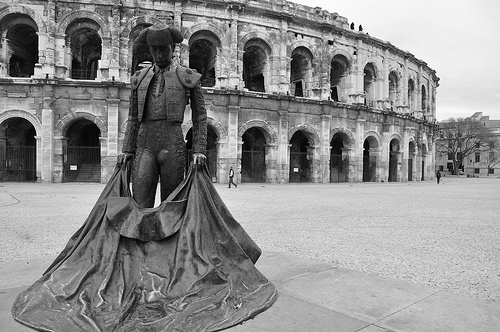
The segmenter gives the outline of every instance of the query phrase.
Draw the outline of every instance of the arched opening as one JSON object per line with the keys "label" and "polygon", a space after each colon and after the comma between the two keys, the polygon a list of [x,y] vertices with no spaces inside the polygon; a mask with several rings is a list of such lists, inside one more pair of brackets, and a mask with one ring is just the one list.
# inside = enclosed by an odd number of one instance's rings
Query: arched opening
{"label": "arched opening", "polygon": [[348,156],[343,153],[344,145],[344,138],[342,133],[336,133],[333,137],[330,143],[330,182],[348,182],[348,175],[349,163]]}
{"label": "arched opening", "polygon": [[201,85],[204,87],[214,87],[216,75],[215,71],[217,56],[217,46],[221,44],[218,39],[210,32],[206,31],[200,31],[196,33],[191,37],[189,56],[189,67],[197,70],[202,75],[201,80]]}
{"label": "arched opening", "polygon": [[266,162],[265,157],[266,151],[265,151],[267,142],[263,132],[259,127],[253,127],[244,132],[242,137],[243,143],[242,148],[241,171],[241,182],[265,182],[266,178]]}
{"label": "arched opening", "polygon": [[391,110],[395,111],[394,107],[398,106],[399,96],[399,80],[397,72],[393,71],[389,73],[389,98],[391,106]]}
{"label": "arched opening", "polygon": [[97,76],[98,62],[101,58],[102,48],[102,40],[97,32],[100,27],[93,22],[90,22],[83,20],[75,20],[69,28],[68,26],[71,55],[71,78],[76,79],[94,80]]}
{"label": "arched opening", "polygon": [[257,39],[252,39],[246,43],[244,50],[243,61],[243,79],[245,83],[245,87],[250,91],[261,92],[265,92],[265,79],[267,67],[267,55],[265,49],[264,43]]}
{"label": "arched opening", "polygon": [[101,166],[100,135],[100,130],[91,120],[81,119],[74,122],[68,129],[66,134],[67,142],[66,152],[64,160],[63,182],[100,182],[101,176]]}
{"label": "arched opening", "polygon": [[290,140],[290,177],[289,182],[293,182],[297,183],[302,182],[311,182],[311,173],[312,157],[309,150],[310,148],[309,138],[305,135],[303,131],[296,131]]}
{"label": "arched opening", "polygon": [[0,181],[15,181],[20,182],[29,181],[34,182],[37,180],[36,173],[36,134],[35,129],[31,123],[25,119],[21,118],[9,118],[0,125]]}
{"label": "arched opening", "polygon": [[349,67],[349,62],[344,56],[340,55],[335,55],[331,61],[330,80],[330,87],[331,91],[330,96],[332,100],[336,101],[347,102],[347,79]]}
{"label": "arched opening", "polygon": [[398,162],[400,146],[399,140],[394,138],[390,141],[389,148],[389,167],[388,182],[394,182],[398,181]]}
{"label": "arched opening", "polygon": [[414,166],[413,168],[414,163],[415,151],[415,145],[413,141],[409,142],[409,147],[408,166],[408,181],[413,181],[413,176]]}
{"label": "arched opening", "polygon": [[142,24],[134,27],[130,33],[129,38],[129,47],[132,51],[132,57],[131,70],[130,74],[134,74],[137,71],[141,69],[146,65],[152,64],[154,62],[148,46],[146,45],[139,45],[134,48],[133,44],[135,40],[144,29],[151,26],[151,24]]}
{"label": "arched opening", "polygon": [[421,90],[421,109],[425,112],[427,109],[427,92],[425,86],[426,85],[422,85]]}
{"label": "arched opening", "polygon": [[[206,155],[207,159],[206,161],[212,181],[216,182],[218,181],[217,176],[217,147],[218,137],[216,132],[211,125],[207,125],[207,136]],[[187,155],[186,162],[186,172],[192,160],[193,146],[192,127],[186,135],[186,151]]]}
{"label": "arched opening", "polygon": [[306,97],[308,96],[306,91],[308,87],[307,86],[309,82],[310,68],[312,60],[312,56],[308,49],[304,47],[299,47],[293,50],[292,54],[290,78],[291,88],[291,95],[299,97]]}
{"label": "arched opening", "polygon": [[364,140],[363,149],[363,182],[376,182],[376,176],[377,156],[373,153],[377,146],[377,140],[371,136]]}
{"label": "arched opening", "polygon": [[[0,46],[1,54],[5,55],[5,60],[8,70],[8,75],[12,77],[31,77],[34,73],[34,69],[35,65],[38,61],[38,29],[36,23],[28,16],[24,14],[14,13],[6,16],[2,21],[0,25],[0,31],[7,31],[5,37],[6,44]],[[1,49],[6,46],[6,50]]]}
{"label": "arched opening", "polygon": [[413,80],[411,78],[408,82],[408,96],[407,94],[408,101],[408,105],[410,110],[414,110],[415,106],[415,85]]}
{"label": "arched opening", "polygon": [[365,65],[364,72],[364,76],[363,80],[364,84],[365,102],[365,105],[372,107],[374,106],[375,94],[375,88],[376,72],[374,67],[372,63]]}

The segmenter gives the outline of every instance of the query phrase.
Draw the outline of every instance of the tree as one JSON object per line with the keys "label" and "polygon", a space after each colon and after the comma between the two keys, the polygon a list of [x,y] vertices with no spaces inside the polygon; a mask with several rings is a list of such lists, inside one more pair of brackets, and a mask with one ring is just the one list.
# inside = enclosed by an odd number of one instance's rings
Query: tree
{"label": "tree", "polygon": [[487,175],[489,176],[489,169],[495,168],[494,167],[494,166],[500,163],[500,140],[496,137],[491,137],[488,141],[488,142],[485,155],[482,162],[487,169],[488,167],[488,171]]}
{"label": "tree", "polygon": [[463,161],[467,157],[477,151],[485,151],[489,145],[490,130],[479,121],[476,121],[470,118],[451,118],[440,123],[439,124],[439,133],[440,137],[436,140],[436,152],[437,152],[443,155],[448,155],[448,159],[451,159],[453,163],[453,174],[457,174],[458,170],[462,167]]}

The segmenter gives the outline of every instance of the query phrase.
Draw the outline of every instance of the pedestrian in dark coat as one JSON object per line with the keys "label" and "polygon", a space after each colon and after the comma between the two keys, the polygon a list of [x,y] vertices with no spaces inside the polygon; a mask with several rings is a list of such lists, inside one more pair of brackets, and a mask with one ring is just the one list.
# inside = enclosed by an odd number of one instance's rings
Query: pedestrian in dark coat
{"label": "pedestrian in dark coat", "polygon": [[236,187],[235,188],[237,187],[237,183],[236,185],[233,180],[234,176],[234,171],[232,167],[231,167],[229,171],[229,184],[228,188],[231,188],[231,184],[232,184]]}

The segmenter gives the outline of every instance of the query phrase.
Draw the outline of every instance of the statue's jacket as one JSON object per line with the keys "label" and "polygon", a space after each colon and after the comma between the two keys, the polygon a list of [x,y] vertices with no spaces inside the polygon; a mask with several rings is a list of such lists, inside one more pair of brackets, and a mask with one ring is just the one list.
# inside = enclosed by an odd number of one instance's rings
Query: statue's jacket
{"label": "statue's jacket", "polygon": [[124,139],[122,151],[126,153],[135,153],[138,142],[138,131],[140,126],[143,121],[167,121],[173,124],[181,124],[184,120],[184,115],[187,104],[190,102],[192,113],[193,152],[206,154],[207,120],[207,116],[200,82],[201,74],[197,73],[196,70],[181,66],[171,65],[169,69],[164,73],[165,83],[165,99],[162,104],[164,107],[153,114],[149,113],[146,120],[146,112],[148,91],[155,75],[154,65],[143,68],[131,78],[131,92],[130,97],[128,121]]}

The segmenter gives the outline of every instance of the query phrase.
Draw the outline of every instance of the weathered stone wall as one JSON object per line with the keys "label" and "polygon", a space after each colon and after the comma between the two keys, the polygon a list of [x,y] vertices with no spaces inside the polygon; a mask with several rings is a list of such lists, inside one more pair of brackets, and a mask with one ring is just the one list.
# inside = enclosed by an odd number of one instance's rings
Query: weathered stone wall
{"label": "weathered stone wall", "polygon": [[[37,130],[37,174],[40,181],[61,182],[65,158],[66,130],[78,119],[89,119],[99,128],[101,135],[101,180],[107,181],[120,151],[128,110],[129,80],[132,73],[132,40],[143,27],[159,22],[166,22],[175,26],[185,35],[185,41],[175,50],[176,62],[189,66],[189,55],[195,42],[200,39],[213,48],[215,57],[206,64],[214,67],[214,85],[204,88],[210,124],[217,134],[217,181],[226,181],[228,168],[235,165],[241,172],[242,137],[246,130],[255,127],[262,131],[266,139],[265,181],[282,183],[290,180],[290,141],[294,133],[301,131],[308,137],[311,171],[310,182],[330,182],[330,152],[332,138],[337,134],[343,138],[343,152],[349,159],[348,181],[363,181],[363,153],[366,141],[370,143],[370,156],[377,157],[374,181],[388,181],[390,140],[396,139],[398,143],[398,181],[428,179],[434,176],[434,141],[435,97],[439,79],[434,71],[423,61],[389,43],[349,28],[347,19],[334,13],[281,0],[260,1],[240,0],[230,1],[122,1],[118,4],[113,1],[46,1],[28,0],[21,3],[3,0],[0,10],[0,23],[3,27],[0,43],[0,124],[8,119],[18,117],[28,120]],[[38,34],[38,60],[32,77],[11,77],[8,71],[13,52],[6,38],[9,28],[17,24],[26,24]],[[71,45],[76,43],[75,34],[83,28],[95,31],[101,41],[101,55],[98,61],[97,78],[90,81],[71,78],[72,60]],[[255,68],[263,77],[265,91],[251,91],[244,73],[248,65],[244,52],[250,52],[250,46],[262,58]],[[338,86],[338,101],[333,101],[331,69],[337,58],[344,67]],[[303,97],[292,95],[296,87],[290,80],[293,69],[302,78]],[[397,88],[391,88],[390,73],[398,79]],[[188,108],[184,128],[186,134],[190,127]],[[366,82],[366,70],[374,77],[372,81]],[[415,144],[415,155],[409,153],[411,144]],[[0,142],[7,140],[0,132]]]}

